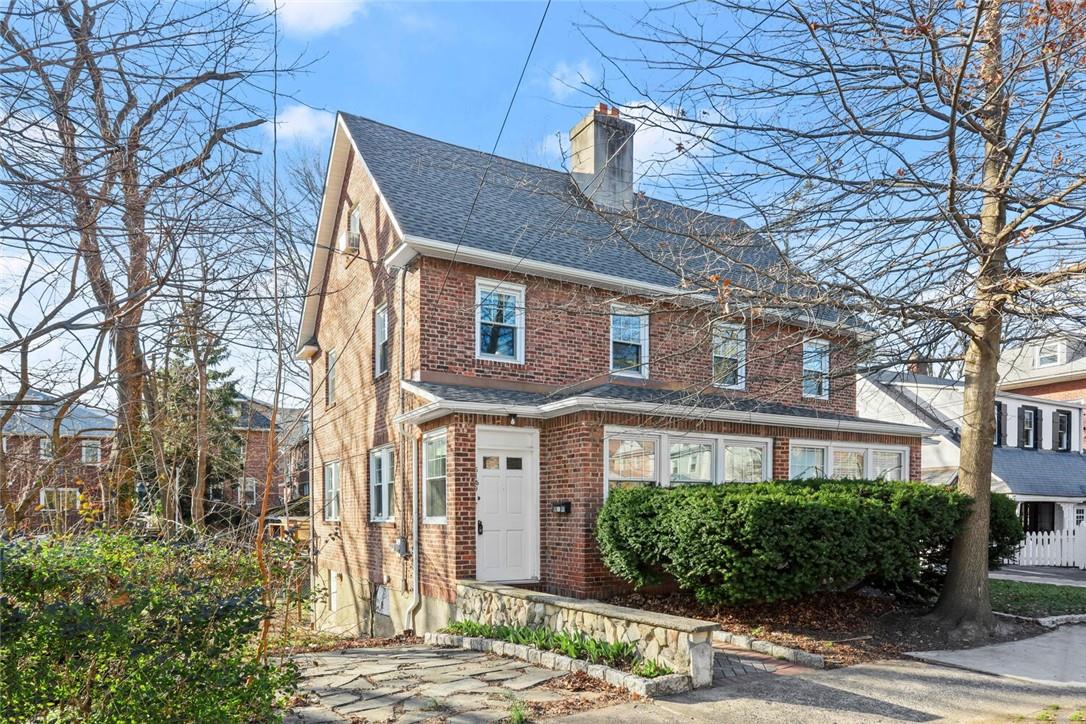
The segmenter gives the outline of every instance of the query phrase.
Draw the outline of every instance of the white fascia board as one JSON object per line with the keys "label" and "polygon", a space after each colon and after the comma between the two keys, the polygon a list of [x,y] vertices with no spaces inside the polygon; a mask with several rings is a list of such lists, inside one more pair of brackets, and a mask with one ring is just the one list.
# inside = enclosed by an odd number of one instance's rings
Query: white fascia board
{"label": "white fascia board", "polygon": [[[673,300],[712,304],[716,297],[704,292],[693,292],[674,287],[629,279],[530,259],[412,235],[404,235],[402,244],[385,257],[385,266],[401,266],[418,254],[495,268],[621,292],[625,294],[651,296],[665,296]],[[793,324],[810,326],[825,331],[849,332],[865,339],[872,338],[874,334],[871,330],[847,325],[837,325],[813,319],[800,319],[798,315],[782,310],[767,310],[763,313]]]}
{"label": "white fascia board", "polygon": [[[443,400],[427,393],[428,404],[402,414],[396,418],[396,422],[422,423],[455,412],[498,415],[515,415],[530,418],[548,419],[585,410],[627,412],[654,416],[711,420],[849,432],[927,437],[936,434],[932,429],[922,427],[874,421],[832,420],[765,413],[724,410],[709,410],[672,405],[661,405],[653,403],[610,401],[587,397],[574,397],[542,405],[507,405]],[[405,383],[405,389],[412,391]]]}
{"label": "white fascia board", "polygon": [[1009,493],[1008,495],[1017,502],[1052,502],[1075,503],[1086,502],[1086,500],[1081,496],[1027,495],[1020,495]]}
{"label": "white fascia board", "polygon": [[337,114],[314,241],[302,314],[299,321],[297,359],[308,359],[313,353],[307,351],[306,343],[314,336],[325,274],[329,259],[333,253],[335,242],[331,237],[341,200],[340,196],[349,151],[353,151],[357,163],[373,185],[385,213],[392,223],[397,238],[404,239],[402,229],[376,179],[370,171],[341,115]]}

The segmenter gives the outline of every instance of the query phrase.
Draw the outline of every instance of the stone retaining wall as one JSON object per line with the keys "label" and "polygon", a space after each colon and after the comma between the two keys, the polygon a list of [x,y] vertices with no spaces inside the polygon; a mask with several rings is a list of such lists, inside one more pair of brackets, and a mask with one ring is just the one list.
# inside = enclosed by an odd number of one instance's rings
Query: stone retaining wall
{"label": "stone retaining wall", "polygon": [[611,605],[589,600],[572,599],[499,584],[484,583],[472,580],[457,581],[456,619],[495,625],[513,625],[546,627],[556,631],[577,632],[612,643],[624,641],[632,643],[641,657],[666,663],[674,670],[688,675],[694,688],[711,686],[712,680],[713,655],[711,640],[712,633],[720,627],[715,623]]}

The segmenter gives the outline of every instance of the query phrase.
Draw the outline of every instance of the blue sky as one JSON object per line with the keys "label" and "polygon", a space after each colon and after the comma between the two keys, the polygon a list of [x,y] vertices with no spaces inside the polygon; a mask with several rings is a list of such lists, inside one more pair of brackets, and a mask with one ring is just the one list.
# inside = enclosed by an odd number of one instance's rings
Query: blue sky
{"label": "blue sky", "polygon": [[[486,150],[491,148],[544,8],[543,2],[427,3],[384,3],[348,0],[280,0],[281,59],[302,56],[313,61],[309,71],[283,82],[280,90],[291,97],[280,99],[280,133],[283,144],[316,144],[323,151],[329,142],[332,112],[344,110],[439,139]],[[599,99],[584,90],[582,80],[613,85],[618,75],[582,35],[577,26],[594,23],[593,15],[625,26],[649,7],[639,2],[611,3],[553,2],[498,150],[499,155],[555,167],[561,159],[554,132],[565,133]],[[648,132],[639,135],[640,157],[666,147],[666,140]],[[595,42],[616,43],[605,32],[587,31]]]}

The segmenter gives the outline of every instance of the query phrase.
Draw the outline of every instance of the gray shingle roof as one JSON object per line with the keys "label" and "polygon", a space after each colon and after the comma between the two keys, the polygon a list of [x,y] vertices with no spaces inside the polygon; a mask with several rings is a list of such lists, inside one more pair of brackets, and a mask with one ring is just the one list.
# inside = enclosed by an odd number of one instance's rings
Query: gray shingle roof
{"label": "gray shingle roof", "polygon": [[410,382],[413,386],[423,389],[438,398],[446,401],[517,406],[535,406],[571,398],[593,398],[601,401],[632,402],[684,407],[703,410],[729,410],[830,420],[862,422],[878,422],[859,417],[746,398],[739,398],[707,391],[671,390],[623,384],[608,383],[581,390],[564,390],[554,393],[544,393],[429,382]]}
{"label": "gray shingle roof", "polygon": [[[13,416],[3,427],[3,434],[10,435],[43,436],[52,434],[54,421],[61,407],[54,403],[29,403],[34,400],[53,400],[62,395],[51,395],[32,389],[27,392]],[[72,405],[61,421],[61,437],[112,437],[115,425],[114,417],[78,402]],[[6,398],[7,402],[14,398]]]}
{"label": "gray shingle roof", "polygon": [[[637,222],[624,218],[604,219],[588,205],[575,189],[567,173],[502,158],[432,139],[343,112],[342,119],[405,234],[452,243],[460,242],[462,246],[673,288],[682,283],[673,270],[680,267],[695,274],[718,273],[751,286],[768,282],[743,270],[747,266],[764,270],[783,261],[777,247],[752,232],[743,222],[639,195],[636,201]],[[722,263],[722,255],[710,252],[690,235],[711,239],[728,253],[729,263]],[[485,170],[487,182],[478,190]]]}
{"label": "gray shingle roof", "polygon": [[1086,456],[1078,453],[1056,452],[1005,447],[995,447],[993,451],[993,474],[1005,482],[1012,493],[1019,495],[1086,498]]}

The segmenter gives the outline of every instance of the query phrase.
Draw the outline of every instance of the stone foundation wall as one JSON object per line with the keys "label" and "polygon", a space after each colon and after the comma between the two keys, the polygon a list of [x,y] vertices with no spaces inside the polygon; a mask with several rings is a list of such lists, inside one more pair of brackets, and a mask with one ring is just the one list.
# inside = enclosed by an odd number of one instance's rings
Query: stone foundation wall
{"label": "stone foundation wall", "polygon": [[457,582],[456,618],[494,625],[515,625],[545,627],[556,631],[577,632],[612,643],[625,641],[633,644],[641,657],[667,663],[675,672],[689,675],[694,688],[709,686],[712,680],[712,659],[711,634],[720,627],[714,623],[605,604],[594,601],[573,599],[503,585],[462,580]]}

